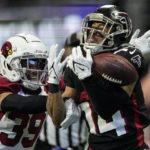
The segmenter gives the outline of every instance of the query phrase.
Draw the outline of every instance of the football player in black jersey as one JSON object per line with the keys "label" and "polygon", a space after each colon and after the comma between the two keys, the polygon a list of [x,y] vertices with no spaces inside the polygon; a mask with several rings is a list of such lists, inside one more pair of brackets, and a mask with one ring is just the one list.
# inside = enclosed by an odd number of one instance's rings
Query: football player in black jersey
{"label": "football player in black jersey", "polygon": [[[89,129],[89,141],[88,139],[89,146],[88,150],[145,150],[149,148],[144,142],[143,129],[150,123],[144,101],[141,85],[139,81],[141,76],[142,76],[144,59],[140,51],[133,46],[125,43],[128,43],[132,32],[132,23],[127,13],[113,5],[104,5],[96,10],[94,13],[89,14],[84,18],[81,33],[81,45],[84,47],[82,52],[81,47],[73,48],[72,55],[65,61],[68,61],[68,67],[65,71],[64,81],[66,85],[66,89],[62,95],[62,99],[74,99],[85,113],[85,117],[87,121],[87,125]],[[92,55],[106,52],[110,52],[121,55],[130,61],[136,69],[139,75],[139,79],[135,83],[122,87],[114,87],[110,85],[106,85],[93,74],[91,67],[93,62]],[[50,59],[49,64],[48,62],[50,76],[48,81],[51,85],[49,92],[51,107],[56,106],[56,102],[61,97],[59,91],[58,85],[63,68],[60,60],[62,56],[63,49],[56,58],[56,53],[53,49],[53,56],[55,52],[55,59]],[[61,105],[57,104],[58,109],[61,109]]]}

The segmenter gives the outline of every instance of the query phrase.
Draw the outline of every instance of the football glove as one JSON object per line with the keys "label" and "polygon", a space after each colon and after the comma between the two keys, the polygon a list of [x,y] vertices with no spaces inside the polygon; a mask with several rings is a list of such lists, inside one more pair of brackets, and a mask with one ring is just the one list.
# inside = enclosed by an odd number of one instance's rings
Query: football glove
{"label": "football glove", "polygon": [[71,99],[69,99],[65,102],[66,110],[66,117],[62,123],[61,122],[61,127],[64,129],[68,128],[69,126],[76,122],[77,122],[81,115],[81,111],[80,107],[75,104],[73,99],[69,98]]}
{"label": "football glove", "polygon": [[58,55],[58,48],[57,50],[58,45],[56,44],[57,45],[52,45],[50,49],[49,56],[47,60],[48,60],[48,72],[49,76],[48,79],[48,83],[53,84],[54,84],[58,85],[62,74],[63,73],[63,69],[67,62],[68,58],[68,56],[62,63],[61,60],[65,50],[63,48],[59,53]]}
{"label": "football glove", "polygon": [[78,77],[81,81],[82,80],[90,76],[91,76],[91,69],[93,61],[91,54],[91,51],[89,50],[86,51],[86,57],[83,56],[80,46],[76,47],[75,46],[72,50],[72,54],[69,58],[68,65],[71,69]]}
{"label": "football glove", "polygon": [[140,37],[138,37],[140,32],[140,29],[137,29],[134,34],[133,34],[129,43],[133,45],[138,49],[141,50],[142,54],[145,55],[149,53],[150,53],[150,30],[149,30],[146,32]]}

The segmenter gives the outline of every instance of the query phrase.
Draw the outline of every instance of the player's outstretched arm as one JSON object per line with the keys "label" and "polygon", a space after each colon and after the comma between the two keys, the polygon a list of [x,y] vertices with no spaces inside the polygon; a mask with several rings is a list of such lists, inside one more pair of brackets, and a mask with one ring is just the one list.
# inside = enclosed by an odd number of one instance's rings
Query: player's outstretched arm
{"label": "player's outstretched arm", "polygon": [[92,76],[83,80],[82,79],[82,83],[84,87],[86,90],[91,102],[93,107],[98,114],[105,120],[109,120],[115,112],[119,109],[126,103],[128,103],[129,97],[127,93],[119,87],[117,87],[107,88],[108,85],[107,84],[105,88],[105,85],[98,82],[98,79],[94,78],[96,77],[92,75]]}
{"label": "player's outstretched arm", "polygon": [[104,87],[104,86],[99,84],[97,79],[92,75],[91,69],[93,61],[89,50],[88,52],[87,50],[86,57],[84,57],[80,48],[81,47],[76,47],[78,48],[73,48],[72,55],[69,59],[68,65],[81,81],[84,87],[85,88],[93,106],[99,115],[106,120],[110,119],[110,118],[122,105],[128,101],[129,97],[130,96],[119,87],[115,89],[105,88]]}
{"label": "player's outstretched arm", "polygon": [[0,95],[0,111],[5,112],[11,111],[25,114],[33,114],[40,113],[46,111],[46,108],[47,96],[33,95],[35,96],[24,96],[12,93],[13,92],[5,92],[1,94]]}
{"label": "player's outstretched arm", "polygon": [[67,57],[62,63],[61,60],[64,53],[64,49],[61,50],[58,55],[58,51],[57,49],[58,45],[52,45],[50,49],[48,61],[48,73],[49,75],[48,82],[50,85],[47,102],[47,109],[48,113],[51,117],[53,122],[56,127],[60,127],[61,122],[64,120],[65,116],[65,105],[61,95],[61,92],[59,90],[59,84],[61,76],[62,76],[63,70],[67,62]]}
{"label": "player's outstretched arm", "polygon": [[49,91],[48,98],[46,107],[48,112],[48,113],[51,117],[53,122],[56,127],[60,127],[61,122],[64,120],[65,116],[65,105],[63,100],[61,96],[61,93],[59,92],[54,93],[50,92]]}

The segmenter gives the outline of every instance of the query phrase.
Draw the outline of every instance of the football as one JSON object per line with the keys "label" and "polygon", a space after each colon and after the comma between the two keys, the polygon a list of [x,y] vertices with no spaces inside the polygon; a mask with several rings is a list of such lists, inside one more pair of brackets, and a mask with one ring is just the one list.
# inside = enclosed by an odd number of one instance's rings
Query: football
{"label": "football", "polygon": [[116,54],[108,53],[100,53],[102,54],[95,55],[93,58],[93,69],[96,74],[106,80],[112,83],[123,86],[126,85],[130,84],[137,80],[138,78],[138,74],[135,68],[128,60],[121,56]]}

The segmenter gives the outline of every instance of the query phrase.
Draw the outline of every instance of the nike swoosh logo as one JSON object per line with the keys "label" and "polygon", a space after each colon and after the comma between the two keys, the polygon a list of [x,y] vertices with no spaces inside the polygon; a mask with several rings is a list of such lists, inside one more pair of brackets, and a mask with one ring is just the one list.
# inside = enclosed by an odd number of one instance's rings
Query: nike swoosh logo
{"label": "nike swoosh logo", "polygon": [[136,49],[132,51],[129,51],[129,52],[131,55],[135,53]]}
{"label": "nike swoosh logo", "polygon": [[78,66],[79,69],[83,71],[86,70]]}
{"label": "nike swoosh logo", "polygon": [[79,68],[80,70],[84,71],[86,69],[79,67],[81,66],[85,66],[83,67],[89,68],[83,64],[73,61],[73,67],[75,71],[75,66]]}

